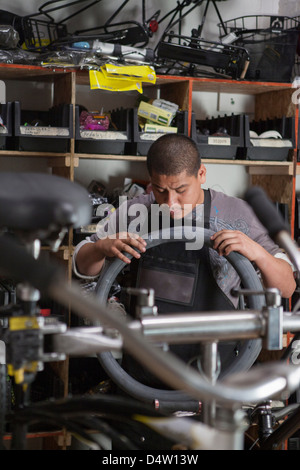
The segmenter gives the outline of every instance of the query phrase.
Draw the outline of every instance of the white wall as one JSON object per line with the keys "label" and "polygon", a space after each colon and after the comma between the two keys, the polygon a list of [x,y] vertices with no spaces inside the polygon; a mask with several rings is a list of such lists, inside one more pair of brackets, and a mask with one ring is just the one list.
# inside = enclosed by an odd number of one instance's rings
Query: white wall
{"label": "white wall", "polygon": [[[236,0],[217,1],[217,6],[224,21],[241,16],[254,15],[300,15],[300,5],[296,0]],[[81,161],[75,175],[77,180],[86,186],[93,178],[101,180],[110,188],[122,181],[123,178],[132,174],[136,177],[147,178],[147,173],[143,164],[117,161],[114,162]],[[253,113],[254,105],[252,97],[240,95],[220,96],[214,93],[198,93],[193,95],[193,109],[198,117],[202,117],[231,112],[238,113],[242,112]],[[208,165],[208,180],[207,185],[222,189],[228,194],[240,196],[248,183],[248,179],[245,169],[236,165],[228,167],[221,165]],[[102,25],[107,19],[121,4],[123,0],[103,0],[67,23],[69,32]],[[33,0],[14,0],[13,4],[10,0],[1,0],[1,8],[22,16],[35,14],[44,2]],[[213,5],[210,3],[203,31],[203,38],[208,40],[217,41],[219,32],[218,24],[219,19]],[[161,11],[159,19],[176,6],[177,2],[173,0],[146,0],[146,19],[150,18],[157,10]],[[133,20],[138,21],[142,20],[141,0],[130,0],[123,13],[116,17],[115,21]],[[202,20],[206,1],[184,20],[183,33],[189,35],[192,28],[198,27]],[[45,95],[42,84],[35,89],[35,100],[36,106],[40,106],[42,101],[47,108],[49,98],[43,99]],[[113,95],[109,94],[104,98],[111,103],[116,100],[118,106],[122,102],[135,100],[132,93],[128,96]],[[149,47],[154,47],[161,36],[163,30],[170,18],[169,18],[160,25],[158,33],[150,40]],[[102,97],[96,90],[89,93],[89,102],[100,107]],[[68,7],[53,13],[57,22],[74,11]],[[83,104],[87,97],[86,87],[84,93],[78,90],[77,102]],[[32,95],[24,88],[24,100],[30,103]],[[64,2],[57,2],[57,4],[64,4]],[[88,3],[83,1],[82,6]]]}
{"label": "white wall", "polygon": [[299,1],[297,0],[279,0],[279,7],[278,14],[284,16],[294,17],[300,15],[300,8]]}

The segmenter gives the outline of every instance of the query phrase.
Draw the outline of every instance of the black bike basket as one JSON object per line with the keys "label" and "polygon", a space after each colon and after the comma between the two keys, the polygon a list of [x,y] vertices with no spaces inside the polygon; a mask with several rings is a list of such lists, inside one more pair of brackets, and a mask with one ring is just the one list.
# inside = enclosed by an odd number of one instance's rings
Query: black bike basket
{"label": "black bike basket", "polygon": [[[295,64],[295,60],[300,29],[300,23],[297,19],[283,16],[250,15],[229,20],[219,25],[220,37],[221,41],[224,41],[226,36],[231,35],[232,43],[243,47],[249,52],[250,62],[245,78],[258,81],[283,82],[290,82],[292,78],[293,68]],[[224,24],[227,34],[224,34]]]}

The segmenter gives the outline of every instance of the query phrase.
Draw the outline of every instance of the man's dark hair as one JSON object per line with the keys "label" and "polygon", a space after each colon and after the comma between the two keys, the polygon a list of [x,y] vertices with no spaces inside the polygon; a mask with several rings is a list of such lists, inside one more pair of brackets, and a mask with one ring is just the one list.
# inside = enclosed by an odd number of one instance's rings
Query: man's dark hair
{"label": "man's dark hair", "polygon": [[150,176],[155,172],[157,174],[170,176],[171,175],[175,175],[186,171],[188,176],[197,175],[201,163],[201,159],[195,142],[193,140],[186,136],[175,134],[165,134],[154,142],[149,149],[147,157],[147,166]]}

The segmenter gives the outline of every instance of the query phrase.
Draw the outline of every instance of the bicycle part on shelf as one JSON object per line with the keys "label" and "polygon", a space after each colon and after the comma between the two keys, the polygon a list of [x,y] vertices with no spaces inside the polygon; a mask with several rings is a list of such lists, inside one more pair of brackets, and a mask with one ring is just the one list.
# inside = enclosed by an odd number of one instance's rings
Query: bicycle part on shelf
{"label": "bicycle part on shelf", "polygon": [[[101,41],[106,41],[131,46],[139,45],[139,47],[145,47],[156,28],[155,22],[159,12],[153,15],[148,21],[145,16],[145,0],[142,0],[142,18],[140,22],[136,21],[112,22],[116,17],[126,6],[129,0],[124,0],[114,13],[107,19],[103,25],[87,29],[77,30],[72,34],[68,32],[67,25],[67,21],[89,9],[103,0],[76,0],[56,6],[61,0],[51,0],[40,6],[38,12],[24,17],[20,17],[20,33],[28,50],[31,51],[44,51],[50,48],[62,46],[66,44],[92,37]],[[59,21],[55,21],[55,19],[52,15],[59,10],[85,2],[89,3],[80,8],[63,18],[60,17]]]}
{"label": "bicycle part on shelf", "polygon": [[197,37],[178,35],[171,32],[164,36],[157,46],[156,52],[158,59],[158,68],[167,67],[171,68],[171,63],[189,63],[195,67],[201,65],[210,68],[217,73],[221,74],[225,74],[235,79],[240,79],[244,78],[249,64],[249,55],[246,49],[242,47],[222,44],[223,43],[210,42]]}

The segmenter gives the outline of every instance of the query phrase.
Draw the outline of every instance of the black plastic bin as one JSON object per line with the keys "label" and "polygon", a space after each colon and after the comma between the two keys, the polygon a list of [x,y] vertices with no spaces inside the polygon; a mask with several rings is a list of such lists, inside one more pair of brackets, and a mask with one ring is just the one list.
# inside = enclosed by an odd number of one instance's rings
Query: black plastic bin
{"label": "black plastic bin", "polygon": [[283,16],[250,15],[242,17],[235,18],[219,24],[221,40],[224,40],[224,25],[230,37],[236,36],[236,40],[231,43],[234,45],[243,47],[248,51],[250,58],[250,63],[245,78],[251,80],[277,82],[291,82],[300,29],[300,23],[297,19]]}
{"label": "black plastic bin", "polygon": [[70,151],[70,140],[73,136],[73,108],[71,104],[62,104],[51,108],[47,111],[23,110],[20,102],[16,101],[14,104],[14,129],[13,146],[14,150],[52,152],[60,152],[64,153]]}
{"label": "black plastic bin", "polygon": [[8,140],[7,138],[11,136],[12,136],[12,104],[13,103],[9,102],[4,104],[0,104],[0,114],[2,122],[1,121],[0,132],[0,150],[8,149],[7,148]]}
{"label": "black plastic bin", "polygon": [[[289,160],[289,157],[295,146],[295,117],[286,117],[249,122],[249,116],[245,115],[245,144],[244,155],[247,160],[276,161],[285,161]],[[268,131],[277,131],[282,137],[282,139],[270,138],[264,139],[264,145],[258,146],[253,145],[256,140],[259,145],[261,139],[251,138],[250,135],[250,131],[254,131],[259,136]]]}
{"label": "black plastic bin", "polygon": [[227,115],[209,118],[202,120],[197,120],[194,113],[192,113],[191,138],[196,142],[201,158],[230,159],[236,159],[238,156],[239,149],[244,146],[244,115]]}
{"label": "black plastic bin", "polygon": [[[146,132],[142,131],[139,125],[138,120],[138,109],[134,107],[133,112],[133,143],[132,150],[135,155],[146,156],[150,147],[153,142],[163,135],[169,132],[166,127],[166,132]],[[188,111],[177,111],[175,117],[169,127],[177,127],[177,134],[188,136]]]}
{"label": "black plastic bin", "polygon": [[75,106],[75,150],[77,153],[98,154],[127,155],[129,151],[128,147],[131,143],[131,130],[130,109],[117,109],[110,112],[111,122],[113,123],[108,130],[86,130],[80,128],[80,110],[79,106]]}

